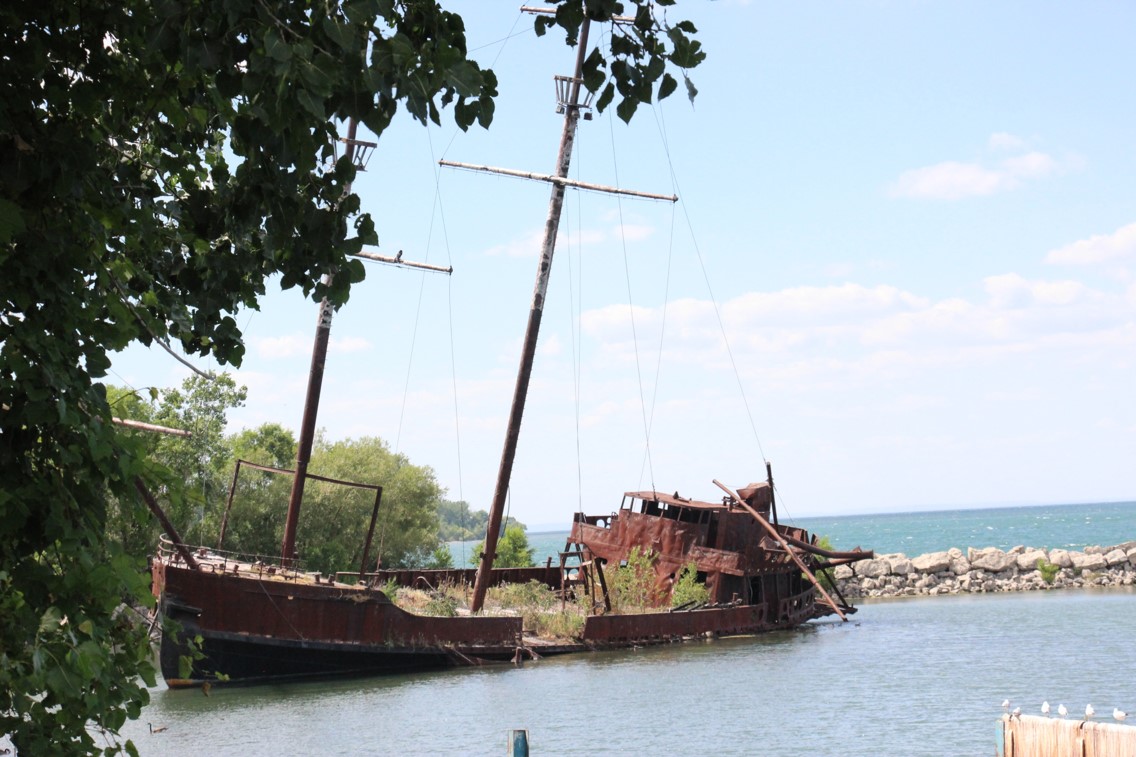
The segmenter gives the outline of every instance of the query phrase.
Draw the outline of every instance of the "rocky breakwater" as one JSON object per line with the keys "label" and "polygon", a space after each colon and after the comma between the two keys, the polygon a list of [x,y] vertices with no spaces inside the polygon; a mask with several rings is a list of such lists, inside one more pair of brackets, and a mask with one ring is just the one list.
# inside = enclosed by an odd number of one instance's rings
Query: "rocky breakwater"
{"label": "rocky breakwater", "polygon": [[1136,540],[1113,546],[1090,546],[1081,551],[1058,549],[1047,550],[1018,546],[1006,551],[996,548],[968,549],[966,553],[957,548],[910,558],[901,553],[881,555],[873,559],[835,568],[834,575],[839,590],[847,597],[881,597],[1040,590],[1092,586],[1129,586],[1136,583]]}

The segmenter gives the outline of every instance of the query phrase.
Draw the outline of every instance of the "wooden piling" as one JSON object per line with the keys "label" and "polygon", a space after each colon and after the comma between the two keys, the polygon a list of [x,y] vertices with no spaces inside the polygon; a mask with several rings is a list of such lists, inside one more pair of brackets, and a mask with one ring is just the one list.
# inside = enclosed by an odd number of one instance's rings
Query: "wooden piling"
{"label": "wooden piling", "polygon": [[529,757],[528,731],[525,729],[513,729],[508,732],[507,757]]}
{"label": "wooden piling", "polygon": [[1113,723],[1025,715],[1018,717],[1003,715],[1001,725],[1003,751],[999,757],[1111,757],[1117,755],[1136,755],[1136,727]]}

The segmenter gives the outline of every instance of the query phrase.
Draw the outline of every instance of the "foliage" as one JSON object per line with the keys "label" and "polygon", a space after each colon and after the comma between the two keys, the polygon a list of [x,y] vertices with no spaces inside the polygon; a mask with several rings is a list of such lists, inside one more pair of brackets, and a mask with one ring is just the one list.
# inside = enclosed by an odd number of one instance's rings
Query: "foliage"
{"label": "foliage", "polygon": [[[832,572],[829,570],[818,571],[814,570],[814,574],[826,591],[834,589]],[[829,537],[826,535],[817,537],[816,546],[824,550],[833,551],[834,547]],[[808,581],[807,577],[802,574],[802,579]],[[816,563],[816,557],[811,560]]]}
{"label": "foliage", "polygon": [[[92,732],[114,732],[147,701],[142,682],[153,679],[145,634],[123,618],[119,600],[151,604],[139,563],[124,548],[138,533],[107,539],[108,503],[121,523],[149,517],[132,492],[137,476],[165,492],[171,510],[189,516],[191,533],[210,524],[172,474],[148,458],[150,445],[114,427],[104,385],[110,354],[133,343],[176,342],[183,351],[239,366],[245,349],[236,316],[257,304],[270,278],[338,308],[365,271],[350,254],[377,240],[372,220],[346,188],[356,172],[345,157],[333,162],[337,124],[354,118],[380,136],[401,106],[416,120],[440,122],[440,109],[449,106],[459,127],[491,123],[497,78],[468,57],[463,20],[432,2],[377,1],[281,2],[87,0],[81,4],[16,1],[0,4],[0,326],[0,654],[0,726],[21,753],[97,753]],[[616,50],[611,75],[624,98],[641,99],[659,58],[683,68],[695,61],[686,26],[639,24],[634,32],[643,53]],[[609,0],[569,0],[558,5],[557,22],[569,30],[584,11],[602,21],[622,6]],[[387,547],[392,562],[416,555],[407,542]],[[210,492],[203,467],[193,493]],[[602,60],[589,67],[593,85]]]}
{"label": "foliage", "polygon": [[680,570],[672,587],[671,604],[675,607],[696,604],[703,604],[709,601],[709,591],[704,583],[698,580],[698,571],[694,563],[689,563]]}
{"label": "foliage", "polygon": [[[439,506],[440,529],[439,537],[443,542],[456,541],[467,541],[483,538],[487,528],[489,515],[486,510],[471,511],[467,502],[442,501]],[[525,530],[525,525],[511,516],[505,516],[506,527],[516,524]]]}
{"label": "foliage", "polygon": [[1049,562],[1043,558],[1039,558],[1037,562],[1037,569],[1043,580],[1047,584],[1052,585],[1057,575],[1061,569],[1059,565]]}
{"label": "foliage", "polygon": [[[506,529],[503,537],[498,540],[496,557],[493,562],[493,566],[499,568],[522,567],[532,567],[534,563],[534,548],[530,547],[524,527],[519,525],[510,525]],[[470,562],[474,565],[479,565],[484,551],[484,541],[474,546]]]}
{"label": "foliage", "polygon": [[444,544],[439,544],[433,552],[424,567],[428,569],[438,570],[454,568],[453,556],[448,546]]}
{"label": "foliage", "polygon": [[624,122],[630,121],[639,104],[667,97],[677,89],[677,81],[666,69],[668,64],[678,67],[685,82],[688,97],[692,103],[697,91],[686,72],[706,59],[699,42],[691,37],[698,31],[692,23],[684,20],[672,25],[668,22],[665,11],[660,14],[658,9],[674,5],[676,0],[631,0],[626,4],[618,0],[588,0],[584,2],[564,2],[557,4],[554,16],[537,15],[534,28],[539,36],[555,24],[563,29],[570,44],[576,45],[585,16],[594,21],[609,22],[615,17],[633,17],[633,23],[610,23],[610,49],[606,55],[597,46],[585,59],[583,75],[585,85],[590,92],[602,92],[595,106],[602,113],[619,92],[621,99],[615,111]]}
{"label": "foliage", "polygon": [[435,593],[423,609],[423,614],[431,616],[444,617],[456,617],[458,602],[451,596],[444,593]]}
{"label": "foliage", "polygon": [[605,566],[605,576],[613,612],[620,613],[638,612],[656,605],[657,585],[657,577],[654,567],[656,559],[651,550],[642,551],[636,545],[631,551],[625,564],[612,569],[610,565]]}
{"label": "foliage", "polygon": [[487,604],[518,613],[522,616],[525,630],[537,636],[548,638],[564,638],[579,637],[587,613],[576,603],[569,604],[562,610],[559,606],[561,602],[558,592],[545,584],[535,580],[524,583],[508,583],[490,588],[487,594]]}
{"label": "foliage", "polygon": [[[404,455],[392,453],[384,441],[374,436],[329,443],[321,437],[316,440],[309,471],[326,477],[382,485],[383,492],[371,555],[383,567],[420,567],[426,565],[437,547],[437,505],[443,493],[430,467],[411,465]],[[373,508],[374,495],[371,491],[309,481],[305,490],[304,508],[300,514],[297,547],[302,560],[311,569],[329,571],[355,565],[359,559]]]}

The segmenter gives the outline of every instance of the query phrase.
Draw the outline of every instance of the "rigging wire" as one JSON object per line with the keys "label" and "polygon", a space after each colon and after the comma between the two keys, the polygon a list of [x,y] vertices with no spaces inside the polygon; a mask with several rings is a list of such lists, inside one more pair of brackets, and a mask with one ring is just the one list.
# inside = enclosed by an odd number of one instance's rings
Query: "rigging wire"
{"label": "rigging wire", "polygon": [[[640,401],[641,420],[643,424],[645,451],[652,490],[656,489],[650,449],[650,431],[647,419],[646,403],[644,395],[642,375],[639,352],[629,264],[622,206],[622,200],[617,194],[616,198],[625,276],[628,300],[628,311],[631,325],[633,349],[635,357],[636,375]],[[615,175],[615,184],[619,187],[619,180],[618,161],[616,155],[613,119],[608,118],[609,130],[611,139],[613,167]]]}
{"label": "rigging wire", "polygon": [[[766,459],[750,406],[716,298],[686,204],[680,199],[686,224],[715,316],[731,366],[755,442],[762,459]],[[672,181],[676,195],[683,197],[671,155],[664,119],[660,109],[653,109]],[[792,521],[784,502],[778,502],[784,509],[787,518]],[[778,488],[774,484],[774,493],[779,492]]]}
{"label": "rigging wire", "polygon": [[[647,433],[649,439],[653,431],[654,416],[660,391],[662,373],[661,369],[662,365],[669,300],[669,291],[674,253],[675,222],[677,217],[675,207],[672,204],[668,244],[660,329],[655,374],[652,397],[647,426]],[[640,483],[648,461],[647,450],[645,450],[640,472]],[[672,175],[672,193],[677,196],[678,192]],[[652,110],[660,110],[662,106],[657,104]],[[656,119],[662,118],[661,113],[656,113]]]}
{"label": "rigging wire", "polygon": [[[572,264],[571,223],[565,225],[565,256],[568,262],[569,307],[569,320],[571,335],[572,364],[577,478],[577,512],[583,515],[582,492],[582,471],[581,420],[582,344],[582,332],[577,327],[582,314],[583,284],[583,257],[579,241],[575,249],[579,260],[575,271]],[[579,240],[583,239],[582,220],[582,203],[579,193],[575,193],[576,220]],[[580,175],[581,148],[579,134],[574,143],[575,158],[572,164],[578,179]],[[578,282],[574,281],[575,276],[579,277]]]}
{"label": "rigging wire", "polygon": [[[460,420],[453,313],[453,280],[451,275],[447,282],[447,320],[449,333],[452,393],[453,398],[458,498],[462,530],[461,547],[461,564],[465,564],[467,560],[467,539],[469,507],[464,495]],[[435,183],[434,210],[438,216],[448,266],[453,266],[452,251],[449,241],[441,189],[441,175],[429,127],[426,129]],[[519,11],[507,35],[498,40],[471,49],[469,53],[499,45],[490,67],[495,66],[503,53],[507,42],[514,37],[527,32],[514,32],[524,14]],[[442,152],[444,158],[456,139],[460,129],[455,127]],[[431,230],[434,223],[431,217]]]}

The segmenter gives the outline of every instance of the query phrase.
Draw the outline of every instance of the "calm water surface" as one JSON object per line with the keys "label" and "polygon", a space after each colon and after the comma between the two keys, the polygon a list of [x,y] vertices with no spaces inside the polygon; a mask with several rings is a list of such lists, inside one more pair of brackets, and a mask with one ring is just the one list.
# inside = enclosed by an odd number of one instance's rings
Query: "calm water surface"
{"label": "calm water surface", "polygon": [[[818,624],[798,632],[542,660],[519,669],[498,667],[372,680],[216,690],[207,698],[199,691],[156,690],[143,718],[124,729],[146,755],[441,755],[504,755],[507,729],[529,728],[532,755],[599,754],[626,755],[992,755],[1001,700],[1008,698],[1037,714],[1043,698],[1079,713],[1089,701],[1103,714],[1115,706],[1136,712],[1136,591],[1118,589],[946,597],[866,602],[848,624]],[[145,722],[169,726],[163,734],[149,735]]]}

